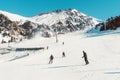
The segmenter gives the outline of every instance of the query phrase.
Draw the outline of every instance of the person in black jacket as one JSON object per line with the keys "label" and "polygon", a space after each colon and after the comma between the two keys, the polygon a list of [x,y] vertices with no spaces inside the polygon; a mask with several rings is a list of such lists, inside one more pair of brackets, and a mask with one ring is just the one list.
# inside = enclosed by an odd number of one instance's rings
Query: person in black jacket
{"label": "person in black jacket", "polygon": [[62,55],[62,57],[66,57],[65,52],[63,52]]}
{"label": "person in black jacket", "polygon": [[89,62],[87,58],[87,55],[85,51],[83,51],[83,57],[81,58],[84,58],[86,65],[90,63]]}
{"label": "person in black jacket", "polygon": [[51,53],[51,56],[49,57],[50,61],[49,59],[49,64],[52,64],[53,62],[54,57]]}
{"label": "person in black jacket", "polygon": [[64,45],[64,42],[62,42],[62,45]]}
{"label": "person in black jacket", "polygon": [[49,46],[47,46],[46,48],[48,51],[49,47]]}

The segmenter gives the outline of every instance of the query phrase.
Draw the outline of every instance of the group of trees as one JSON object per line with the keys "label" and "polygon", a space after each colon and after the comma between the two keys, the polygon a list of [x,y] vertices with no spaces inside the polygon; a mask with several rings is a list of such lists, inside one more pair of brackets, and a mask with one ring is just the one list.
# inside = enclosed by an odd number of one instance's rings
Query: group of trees
{"label": "group of trees", "polygon": [[109,18],[104,22],[97,25],[96,27],[100,26],[100,31],[109,30],[116,30],[119,26],[120,28],[120,16],[115,16],[117,17],[113,17]]}

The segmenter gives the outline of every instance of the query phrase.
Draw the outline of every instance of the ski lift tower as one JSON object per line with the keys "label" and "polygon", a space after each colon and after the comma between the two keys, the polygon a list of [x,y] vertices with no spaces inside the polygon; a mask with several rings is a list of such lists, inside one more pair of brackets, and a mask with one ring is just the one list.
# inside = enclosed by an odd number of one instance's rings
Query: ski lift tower
{"label": "ski lift tower", "polygon": [[58,42],[57,30],[56,28],[55,31],[56,43]]}
{"label": "ski lift tower", "polygon": [[104,21],[104,28],[106,31],[106,18]]}

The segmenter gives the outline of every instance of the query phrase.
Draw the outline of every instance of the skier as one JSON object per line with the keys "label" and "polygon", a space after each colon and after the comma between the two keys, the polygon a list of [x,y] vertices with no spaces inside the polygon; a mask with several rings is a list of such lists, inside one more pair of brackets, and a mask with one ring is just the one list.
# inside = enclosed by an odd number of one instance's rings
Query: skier
{"label": "skier", "polygon": [[50,61],[49,59],[49,64],[52,64],[53,62],[54,57],[51,53],[51,56],[49,57]]}
{"label": "skier", "polygon": [[49,49],[48,45],[46,49],[48,50]]}
{"label": "skier", "polygon": [[65,52],[63,52],[62,55],[62,57],[66,57],[65,54]]}
{"label": "skier", "polygon": [[62,45],[64,45],[64,42],[62,42]]}
{"label": "skier", "polygon": [[83,51],[83,57],[81,58],[84,58],[86,65],[90,63],[89,62],[87,58],[87,55],[85,51]]}

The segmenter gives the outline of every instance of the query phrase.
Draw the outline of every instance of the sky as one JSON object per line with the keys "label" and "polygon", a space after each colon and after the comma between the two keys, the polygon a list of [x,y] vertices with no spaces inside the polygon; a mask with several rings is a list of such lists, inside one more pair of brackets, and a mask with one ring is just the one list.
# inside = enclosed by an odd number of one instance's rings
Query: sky
{"label": "sky", "polygon": [[92,16],[99,19],[106,19],[110,17],[112,17],[120,15],[120,0],[0,0],[0,10],[2,10],[13,13],[28,17],[31,17],[41,13],[55,11],[53,10],[59,9],[63,9],[61,10],[72,8],[72,9],[76,9],[90,16]]}

